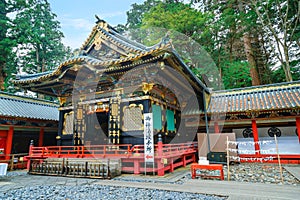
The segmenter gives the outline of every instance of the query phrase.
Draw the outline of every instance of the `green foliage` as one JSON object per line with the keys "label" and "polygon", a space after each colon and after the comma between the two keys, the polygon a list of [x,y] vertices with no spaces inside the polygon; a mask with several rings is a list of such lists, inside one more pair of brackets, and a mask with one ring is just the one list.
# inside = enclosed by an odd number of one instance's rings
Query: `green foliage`
{"label": "green foliage", "polygon": [[[1,26],[0,33],[0,90],[7,90],[7,86],[8,84],[7,79],[8,81],[11,77],[11,73],[16,73],[16,67],[15,58],[16,56],[12,51],[16,44],[16,42],[11,34],[8,34],[8,30],[10,30],[12,26],[11,20],[7,17],[8,14],[13,12],[20,11],[28,7],[25,0],[0,0],[0,28]],[[28,0],[29,3],[32,0]]]}
{"label": "green foliage", "polygon": [[223,72],[222,76],[225,89],[229,89],[238,88],[244,87],[251,86],[251,79],[250,74],[249,67],[247,62],[236,61],[234,62],[224,62],[221,67]]}
{"label": "green foliage", "polygon": [[144,14],[142,21],[142,28],[157,27],[162,27],[168,29],[177,31],[186,35],[190,37],[197,36],[204,30],[206,26],[209,21],[209,17],[208,14],[204,14],[193,8],[188,5],[181,3],[170,3],[168,4],[164,3],[160,3],[156,6],[151,8],[149,12]]}
{"label": "green foliage", "polygon": [[[59,29],[60,27],[59,22],[55,20],[56,15],[51,12],[50,5],[47,0],[0,0],[0,23],[1,27],[0,32],[0,89],[13,92],[17,89],[11,85],[10,81],[13,75],[20,71],[31,73],[39,72],[53,69],[56,66],[67,57],[71,55],[71,49],[63,45],[61,41],[63,35]],[[12,19],[8,18],[8,14],[14,12],[18,14]]]}
{"label": "green foliage", "polygon": [[50,5],[47,0],[36,0],[36,2],[29,8],[22,11],[17,14],[13,22],[15,25],[12,30],[12,33],[16,38],[18,45],[17,53],[19,54],[19,62],[23,71],[30,73],[42,72],[46,71],[51,70],[56,67],[59,63],[63,61],[70,52],[71,51],[64,46],[61,41],[63,35],[60,30],[60,23],[55,20],[56,15],[51,12]]}
{"label": "green foliage", "polygon": [[149,11],[152,7],[156,7],[155,6],[162,1],[157,0],[146,0],[143,4],[139,4],[135,3],[131,5],[133,7],[127,13],[127,20],[126,27],[130,29],[139,28],[141,27],[143,18],[145,13],[149,12]]}
{"label": "green foliage", "polygon": [[[261,84],[285,81],[283,67],[274,69],[274,65],[279,65],[278,52],[279,47],[277,47],[274,38],[269,39],[272,34],[266,25],[261,21],[253,3],[258,3],[260,9],[264,9],[263,20],[269,20],[268,25],[271,25],[277,35],[281,37],[286,33],[288,41],[289,64],[291,69],[293,80],[299,80],[300,62],[299,58],[300,54],[300,24],[299,20],[300,14],[300,5],[298,0],[261,0],[241,1],[233,0],[211,1],[201,0],[181,1],[170,0],[164,1],[147,0],[142,5],[134,4],[132,8],[128,13],[128,20],[127,27],[134,28],[143,28],[143,31],[136,31],[133,35],[138,36],[136,40],[149,46],[159,42],[159,38],[163,38],[167,31],[148,31],[153,27],[159,27],[180,32],[190,37],[197,42],[207,51],[214,61],[218,68],[226,88],[232,88],[250,86],[252,78],[259,77]],[[198,63],[194,63],[195,59],[192,57],[198,55],[191,53],[196,49],[190,48],[185,50],[188,56],[179,52],[183,59],[191,68],[198,77],[205,76],[209,79],[209,67],[203,68],[197,68]],[[251,77],[249,72],[250,68],[254,69],[258,72],[258,76]],[[280,65],[285,67],[284,58],[284,54]],[[191,42],[187,40],[182,42],[186,45]],[[172,37],[171,32],[172,44],[177,43]],[[248,44],[245,39],[245,35],[248,35]],[[247,51],[250,47],[252,52]],[[283,23],[285,19],[288,24]],[[206,65],[211,63],[204,62]]]}
{"label": "green foliage", "polygon": [[[280,66],[278,67],[272,71],[271,76],[272,82],[277,83],[284,82],[286,81],[285,77],[285,73],[282,66]],[[295,60],[290,63],[291,67],[291,72],[293,80],[300,80],[300,73],[299,60]]]}
{"label": "green foliage", "polygon": [[[285,81],[292,81],[294,75],[292,74],[296,69],[292,69],[300,65],[299,57],[300,51],[300,42],[299,38],[300,24],[300,2],[297,0],[252,0],[252,7],[256,12],[259,18],[260,23],[264,25],[265,32],[265,36],[269,42],[270,51],[274,60],[280,63],[284,70],[285,76]],[[292,62],[296,62],[299,64],[292,64]]]}

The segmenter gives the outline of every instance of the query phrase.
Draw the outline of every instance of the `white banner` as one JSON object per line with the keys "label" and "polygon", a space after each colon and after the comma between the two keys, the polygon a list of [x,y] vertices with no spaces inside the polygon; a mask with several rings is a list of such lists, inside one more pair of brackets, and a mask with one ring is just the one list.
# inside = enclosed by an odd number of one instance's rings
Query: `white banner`
{"label": "white banner", "polygon": [[153,131],[153,117],[152,113],[144,113],[144,156],[145,162],[154,162],[154,148]]}

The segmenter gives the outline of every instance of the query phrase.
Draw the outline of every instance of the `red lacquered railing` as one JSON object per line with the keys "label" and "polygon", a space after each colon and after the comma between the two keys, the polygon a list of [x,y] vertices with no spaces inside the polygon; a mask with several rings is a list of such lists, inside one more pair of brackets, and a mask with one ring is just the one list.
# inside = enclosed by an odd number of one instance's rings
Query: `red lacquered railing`
{"label": "red lacquered railing", "polygon": [[[47,158],[68,157],[115,157],[124,158],[132,156],[134,154],[137,156],[142,156],[144,153],[144,145],[137,145],[133,146],[130,144],[122,144],[120,145],[99,145],[77,146],[58,146],[36,147],[31,147],[31,152],[29,153],[29,157],[43,157]],[[158,145],[155,145],[155,153],[162,156],[170,156],[181,155],[187,153],[192,153],[197,151],[197,145],[196,141],[191,143],[164,144],[163,144],[161,149],[159,149]]]}
{"label": "red lacquered railing", "polygon": [[[192,142],[190,143],[184,143],[168,144],[164,144],[162,145],[161,154],[163,156],[168,156],[181,155],[187,153],[192,153],[197,151],[198,145],[197,147],[197,142]],[[131,152],[134,154],[143,154],[144,152],[144,145],[135,145],[131,148]],[[158,144],[154,146],[156,154],[158,152],[159,152]]]}
{"label": "red lacquered railing", "polygon": [[54,157],[108,157],[106,156],[113,157],[127,157],[131,155],[131,145],[123,144],[125,145],[99,145],[77,146],[58,146],[36,147],[31,147],[30,157],[49,157],[47,158]]}

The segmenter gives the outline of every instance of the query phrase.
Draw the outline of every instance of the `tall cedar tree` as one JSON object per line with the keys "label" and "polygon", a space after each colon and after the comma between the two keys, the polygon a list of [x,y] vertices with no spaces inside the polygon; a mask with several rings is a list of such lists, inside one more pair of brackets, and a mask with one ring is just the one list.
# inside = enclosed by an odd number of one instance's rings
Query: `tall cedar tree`
{"label": "tall cedar tree", "polygon": [[[6,88],[7,82],[9,78],[10,78],[12,73],[16,73],[16,66],[14,60],[15,55],[12,52],[12,50],[15,45],[15,43],[14,36],[10,35],[8,32],[11,28],[12,24],[11,21],[8,16],[11,13],[18,11],[20,11],[28,6],[28,5],[25,0],[0,0],[0,55],[0,90],[5,90]],[[31,0],[26,1],[31,3]]]}
{"label": "tall cedar tree", "polygon": [[65,47],[62,43],[63,34],[60,30],[60,23],[55,19],[56,15],[53,13],[51,11],[50,5],[47,0],[35,0],[34,4],[31,4],[30,8],[25,9],[17,14],[13,22],[14,26],[12,32],[13,35],[15,35],[18,46],[17,50],[19,61],[20,67],[23,72],[29,73],[33,73],[44,72],[50,70],[52,70],[68,57],[70,56],[70,49]]}

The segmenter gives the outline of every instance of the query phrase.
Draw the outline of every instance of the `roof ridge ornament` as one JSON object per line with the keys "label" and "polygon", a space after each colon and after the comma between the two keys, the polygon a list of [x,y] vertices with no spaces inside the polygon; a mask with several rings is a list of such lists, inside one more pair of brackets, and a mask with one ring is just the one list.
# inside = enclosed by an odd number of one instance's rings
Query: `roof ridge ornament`
{"label": "roof ridge ornament", "polygon": [[167,32],[163,38],[162,36],[161,43],[168,44],[166,43],[171,43],[172,39],[170,37],[170,31],[167,31]]}
{"label": "roof ridge ornament", "polygon": [[95,15],[96,20],[97,18],[96,24],[100,27],[107,31],[109,31],[109,26],[107,22],[99,17],[98,15]]}

